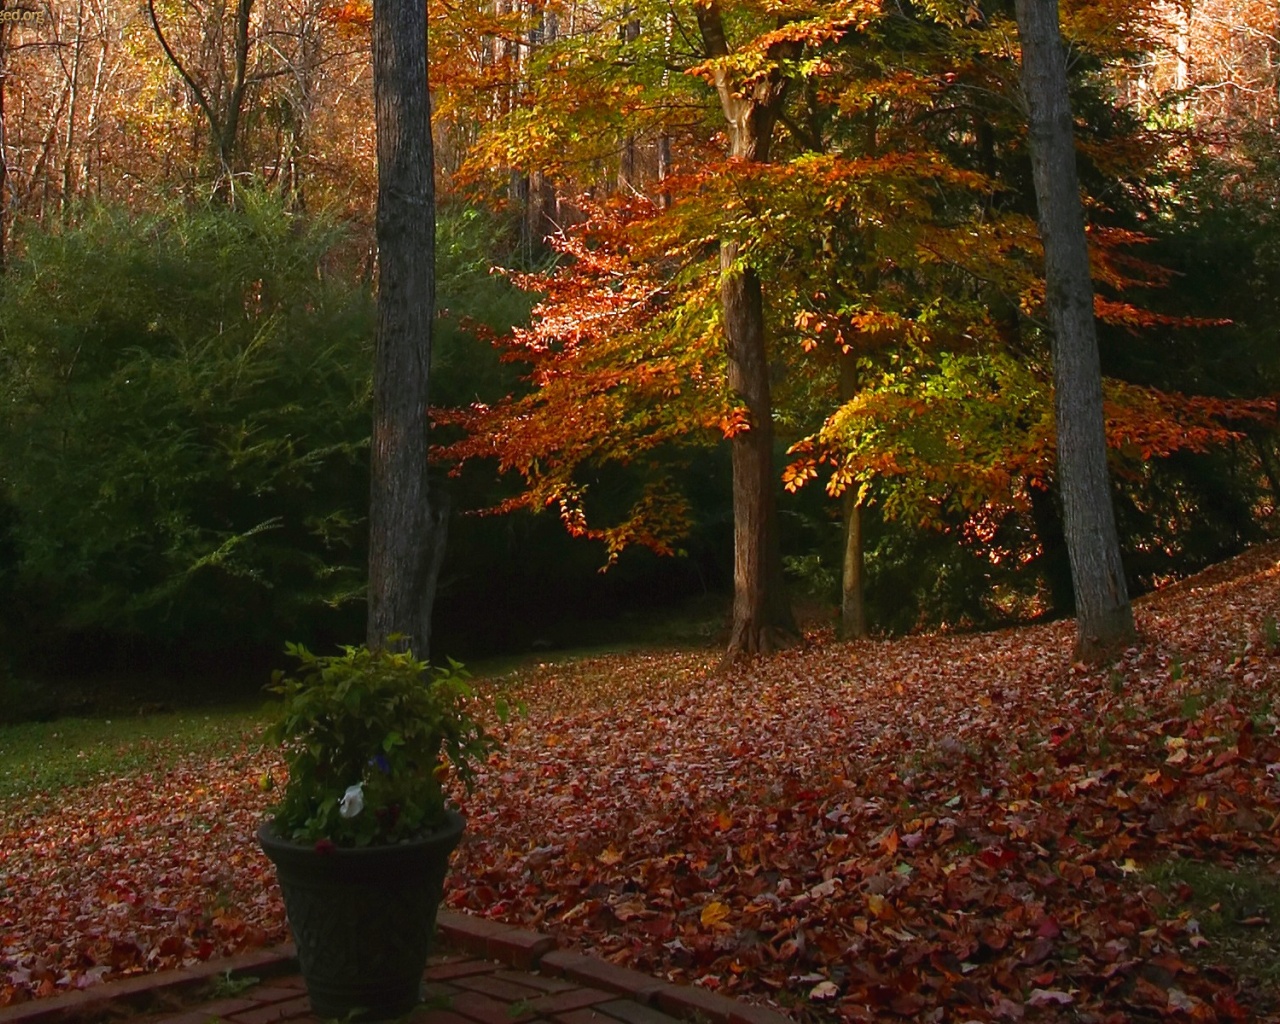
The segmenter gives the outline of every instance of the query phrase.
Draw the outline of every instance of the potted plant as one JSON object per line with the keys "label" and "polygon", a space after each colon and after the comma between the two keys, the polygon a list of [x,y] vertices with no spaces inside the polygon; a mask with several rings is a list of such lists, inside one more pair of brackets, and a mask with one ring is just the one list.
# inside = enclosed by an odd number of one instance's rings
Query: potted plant
{"label": "potted plant", "polygon": [[417,1002],[450,854],[464,831],[463,817],[446,806],[442,784],[450,770],[469,783],[475,763],[496,745],[469,711],[470,688],[460,664],[434,669],[407,653],[346,646],[338,656],[317,656],[298,644],[286,648],[301,664],[294,675],[277,672],[269,689],[279,697],[267,741],[281,743],[289,777],[271,819],[257,831],[264,852],[275,863],[302,972],[315,1013],[322,1017],[377,1020],[405,1015]]}

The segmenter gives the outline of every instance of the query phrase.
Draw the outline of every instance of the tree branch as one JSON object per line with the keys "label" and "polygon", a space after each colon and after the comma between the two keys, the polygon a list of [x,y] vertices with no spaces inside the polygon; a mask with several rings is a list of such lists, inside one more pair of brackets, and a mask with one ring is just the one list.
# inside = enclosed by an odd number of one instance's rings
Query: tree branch
{"label": "tree branch", "polygon": [[728,55],[729,51],[721,13],[717,0],[708,0],[708,2],[695,2],[694,7],[699,29],[708,57],[723,57]]}
{"label": "tree branch", "polygon": [[185,83],[192,91],[198,104],[207,118],[216,137],[220,137],[221,130],[211,106],[203,90],[187,71],[167,40],[159,24],[155,8],[155,0],[147,0],[147,7],[150,21],[154,32],[164,52]]}

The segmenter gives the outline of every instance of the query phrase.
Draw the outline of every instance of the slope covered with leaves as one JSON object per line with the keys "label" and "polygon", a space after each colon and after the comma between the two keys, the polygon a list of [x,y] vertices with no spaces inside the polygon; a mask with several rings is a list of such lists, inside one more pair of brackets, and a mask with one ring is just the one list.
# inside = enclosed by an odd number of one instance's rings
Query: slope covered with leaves
{"label": "slope covered with leaves", "polygon": [[[1227,870],[1241,865],[1269,886],[1280,834],[1280,741],[1275,700],[1280,688],[1275,616],[1280,606],[1280,548],[1266,546],[1140,603],[1142,641],[1110,668],[1071,666],[1069,623],[992,633],[842,644],[824,641],[715,676],[716,652],[628,655],[533,667],[501,681],[529,705],[463,805],[471,824],[449,882],[448,905],[546,931],[622,964],[821,1018],[986,1021],[1254,1020],[1277,1016],[1271,992],[1224,965],[1216,940],[1201,924],[1193,886],[1151,884],[1170,865],[1198,860]],[[255,786],[271,760],[248,746],[217,760],[69,791],[42,808],[7,809],[0,831],[0,1004],[107,977],[164,967],[284,936],[277,893],[250,834],[268,799]]]}

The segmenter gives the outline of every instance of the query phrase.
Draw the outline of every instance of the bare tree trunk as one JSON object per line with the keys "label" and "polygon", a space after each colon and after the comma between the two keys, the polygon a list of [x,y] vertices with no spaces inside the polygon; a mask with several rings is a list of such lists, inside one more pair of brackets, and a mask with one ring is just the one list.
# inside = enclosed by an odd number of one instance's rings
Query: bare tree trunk
{"label": "bare tree trunk", "polygon": [[73,198],[76,187],[75,139],[80,99],[80,82],[86,41],[84,0],[77,6],[76,25],[71,44],[71,66],[67,69],[66,58],[62,57],[64,70],[68,77],[69,107],[64,136],[64,146],[60,206],[65,215]]}
{"label": "bare tree trunk", "polygon": [[93,158],[95,150],[100,157],[102,147],[100,113],[104,95],[113,70],[107,65],[111,50],[109,9],[105,4],[94,6],[98,29],[98,52],[82,144],[78,174],[81,192],[89,193],[93,179],[92,174],[96,169],[98,178],[95,190],[100,192],[101,176],[101,159],[95,162]]}
{"label": "bare tree trunk", "polygon": [[[621,148],[617,184],[619,191],[624,193],[638,191],[639,177],[639,165],[637,140],[635,134],[628,131],[623,140]],[[625,45],[634,43],[639,37],[641,29],[640,20],[632,15],[633,10],[629,4],[623,14],[624,21],[619,30],[620,41]]]}
{"label": "bare tree trunk", "polygon": [[[791,644],[799,633],[785,596],[777,521],[771,401],[761,283],[753,269],[740,267],[737,242],[721,241],[721,302],[725,324],[729,387],[748,410],[749,426],[731,437],[735,559],[735,593],[732,628],[726,659],[745,654],[765,653]],[[730,156],[744,161],[767,162],[774,125],[787,82],[776,71],[758,78],[745,88],[723,67],[716,71],[715,84],[730,131]],[[695,6],[701,36],[711,58],[729,55],[719,5],[714,1]]]}
{"label": "bare tree trunk", "polygon": [[371,459],[370,546],[367,642],[371,648],[409,648],[418,658],[428,658],[431,609],[444,546],[447,509],[430,505],[428,486],[428,386],[434,304],[434,206],[433,159],[426,57],[426,6],[418,0],[374,0],[373,56],[378,168],[377,235],[379,254],[378,319],[374,373],[374,406]]}
{"label": "bare tree trunk", "polygon": [[[841,636],[845,639],[860,639],[869,636],[865,605],[865,567],[861,509],[856,486],[846,487],[842,500],[843,540],[841,622]],[[840,353],[840,375],[839,396],[842,404],[855,398],[858,392],[857,358],[853,351]]]}
{"label": "bare tree trunk", "polygon": [[307,205],[306,182],[303,166],[309,143],[317,98],[317,86],[324,58],[321,34],[329,30],[321,16],[322,6],[319,0],[309,0],[299,10],[293,34],[297,41],[292,57],[287,63],[292,82],[285,104],[286,111],[277,161],[280,191],[290,209],[305,210]]}
{"label": "bare tree trunk", "polygon": [[1045,258],[1046,298],[1052,334],[1059,479],[1077,613],[1076,656],[1093,661],[1134,636],[1134,624],[1122,567],[1110,490],[1101,381],[1088,253],[1079,191],[1066,70],[1066,49],[1060,35],[1057,0],[1017,0],[1016,11],[1022,46],[1022,81],[1029,112],[1032,165]]}
{"label": "bare tree trunk", "polygon": [[[657,179],[659,183],[665,182],[672,170],[671,138],[664,125],[657,141]],[[674,11],[668,11],[665,21],[664,36],[664,59],[669,62],[671,53],[674,28]],[[664,188],[658,192],[658,206],[662,209],[668,209],[671,204],[671,194]],[[669,69],[664,68],[661,81],[663,92],[669,88],[670,74]]]}
{"label": "bare tree trunk", "polygon": [[9,252],[9,198],[10,184],[8,178],[8,137],[5,102],[8,73],[8,58],[9,24],[5,22],[0,22],[0,276],[7,271]]}
{"label": "bare tree trunk", "polygon": [[770,386],[765,344],[762,290],[759,279],[752,269],[734,270],[738,255],[737,243],[721,242],[721,302],[724,312],[730,390],[747,406],[750,427],[731,438],[735,563],[735,592],[733,622],[727,656],[766,653],[790,645],[799,634],[785,596],[777,523]]}

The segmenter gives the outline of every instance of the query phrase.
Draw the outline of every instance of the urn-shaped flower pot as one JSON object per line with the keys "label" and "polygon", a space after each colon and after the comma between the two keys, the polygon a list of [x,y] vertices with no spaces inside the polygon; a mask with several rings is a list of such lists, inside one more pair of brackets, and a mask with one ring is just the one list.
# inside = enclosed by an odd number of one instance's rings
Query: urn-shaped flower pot
{"label": "urn-shaped flower pot", "polygon": [[445,825],[425,837],[383,846],[340,848],[327,843],[302,844],[280,838],[268,822],[256,833],[263,849],[276,868],[302,972],[315,1014],[325,1019],[390,1020],[408,1013],[419,1001],[422,981],[450,855],[460,839],[465,825],[460,815],[447,809]]}
{"label": "urn-shaped flower pot", "polygon": [[[433,668],[407,651],[345,647],[336,655],[317,656],[299,645],[286,646],[301,664],[295,676],[277,672],[269,690],[280,698],[266,737],[280,746],[288,777],[270,823],[257,832],[265,853],[275,863],[302,970],[316,1014],[323,1017],[386,1019],[406,1014],[417,1001],[450,854],[464,831],[461,817],[447,808],[443,782],[451,775],[465,784],[496,742],[472,715],[473,693],[459,664]],[[269,773],[262,786],[274,787]]]}

